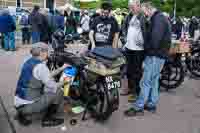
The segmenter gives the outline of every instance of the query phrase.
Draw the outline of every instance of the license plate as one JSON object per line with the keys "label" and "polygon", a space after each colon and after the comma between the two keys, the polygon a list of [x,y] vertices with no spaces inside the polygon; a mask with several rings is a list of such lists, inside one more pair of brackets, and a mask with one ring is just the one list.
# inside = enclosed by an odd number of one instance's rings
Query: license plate
{"label": "license plate", "polygon": [[108,90],[116,89],[121,88],[121,81],[118,79],[114,79],[113,76],[109,76],[105,78]]}

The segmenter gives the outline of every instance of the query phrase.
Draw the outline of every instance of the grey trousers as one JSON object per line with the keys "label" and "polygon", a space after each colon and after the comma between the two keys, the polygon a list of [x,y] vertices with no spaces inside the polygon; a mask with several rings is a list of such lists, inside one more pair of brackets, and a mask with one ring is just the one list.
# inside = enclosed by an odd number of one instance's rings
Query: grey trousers
{"label": "grey trousers", "polygon": [[46,93],[44,94],[37,100],[32,104],[25,105],[22,107],[21,107],[18,109],[17,110],[23,114],[30,115],[36,113],[40,113],[45,112],[45,111],[49,106],[53,104],[57,104],[57,105],[62,103],[63,97],[63,91],[59,89],[57,92],[58,93]]}

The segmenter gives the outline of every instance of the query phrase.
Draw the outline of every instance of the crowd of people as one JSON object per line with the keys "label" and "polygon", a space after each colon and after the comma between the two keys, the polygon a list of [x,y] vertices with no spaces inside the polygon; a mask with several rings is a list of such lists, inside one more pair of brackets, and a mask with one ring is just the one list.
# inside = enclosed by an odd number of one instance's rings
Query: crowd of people
{"label": "crowd of people", "polygon": [[200,35],[199,30],[200,32],[200,19],[194,16],[190,19],[188,19],[184,17],[179,17],[174,21],[171,22],[172,26],[172,30],[175,35],[176,33],[176,39],[180,39],[183,32],[185,32],[189,33],[190,37],[194,39],[195,40],[199,40]]}
{"label": "crowd of people", "polygon": [[[51,73],[45,63],[42,63],[47,60],[48,54],[48,49],[47,44],[51,42],[51,34],[58,29],[63,29],[66,35],[71,34],[75,36],[78,34],[77,27],[82,27],[85,39],[90,39],[90,44],[89,49],[93,49],[96,47],[106,47],[119,48],[118,43],[120,37],[125,38],[123,47],[127,60],[127,70],[128,88],[122,91],[121,95],[130,95],[129,99],[132,103],[130,108],[124,112],[124,115],[129,117],[144,114],[144,109],[153,113],[156,111],[159,100],[159,83],[160,73],[169,55],[169,49],[171,45],[171,35],[173,30],[179,38],[183,28],[179,28],[183,25],[178,19],[173,27],[169,19],[150,2],[144,3],[140,3],[140,0],[129,0],[129,13],[126,17],[118,19],[112,15],[112,4],[104,2],[101,7],[101,11],[97,11],[91,17],[86,10],[81,11],[80,18],[77,18],[69,7],[63,13],[58,11],[51,13],[45,10],[40,10],[39,6],[35,6],[30,15],[23,14],[20,21],[20,25],[22,25],[22,44],[29,43],[32,37],[33,48],[31,50],[32,57],[25,62],[22,68],[21,74],[18,82],[15,97],[15,104],[18,114],[18,121],[24,125],[29,125],[32,121],[30,116],[35,113],[45,112],[42,122],[42,126],[55,126],[63,123],[63,120],[54,118],[51,116],[55,113],[62,96],[59,88],[64,84],[63,82],[57,83],[51,78],[67,67],[66,65]],[[7,15],[6,22],[3,23],[9,29],[0,27],[0,31],[4,36],[4,48],[7,50],[15,50],[14,41],[14,32],[16,29],[16,25],[14,19],[5,11],[2,15]],[[192,37],[196,29],[198,29],[196,22],[192,20],[189,30]],[[3,20],[0,20],[0,24],[5,21],[3,17]],[[6,44],[10,41],[10,45]]]}

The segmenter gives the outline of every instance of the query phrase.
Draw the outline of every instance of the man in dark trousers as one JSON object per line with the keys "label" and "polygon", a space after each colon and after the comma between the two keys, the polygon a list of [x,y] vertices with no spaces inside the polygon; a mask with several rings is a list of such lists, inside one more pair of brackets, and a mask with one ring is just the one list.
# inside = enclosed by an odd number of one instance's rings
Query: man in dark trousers
{"label": "man in dark trousers", "polygon": [[22,43],[25,44],[27,40],[27,44],[30,44],[30,38],[31,40],[30,31],[30,26],[28,21],[28,17],[27,13],[23,13],[20,21],[20,24],[22,28],[21,30],[22,32]]}
{"label": "man in dark trousers", "polygon": [[40,40],[41,33],[42,21],[43,20],[42,17],[43,17],[41,13],[38,11],[40,11],[40,7],[37,5],[35,5],[33,10],[29,17],[29,21],[31,26],[32,32],[32,42],[33,44],[39,42]]}
{"label": "man in dark trousers", "polygon": [[129,91],[131,94],[129,97],[129,102],[133,101],[135,97],[133,96],[138,96],[140,92],[140,90],[139,83],[142,76],[142,66],[144,55],[144,48],[143,43],[144,45],[145,29],[145,17],[141,14],[140,9],[140,0],[130,0],[129,3],[129,7],[131,12],[129,14],[125,19],[125,20],[122,26],[122,35],[125,36],[126,44],[125,43],[125,48],[127,60],[127,69],[128,87],[128,91],[122,92],[122,96],[124,94],[128,94]]}
{"label": "man in dark trousers", "polygon": [[151,3],[144,3],[142,6],[142,10],[147,17],[149,17],[150,21],[149,29],[148,30],[146,40],[144,44],[145,55],[144,64],[143,62],[144,69],[143,76],[140,82],[140,86],[141,90],[139,96],[136,101],[132,106],[132,107],[125,111],[124,113],[126,116],[130,116],[143,115],[144,111],[144,109],[153,113],[157,112],[156,111],[156,107],[158,103],[159,99],[159,85],[160,73],[164,65],[165,61],[168,57],[168,54],[171,42],[171,26],[169,20],[164,16],[162,12],[158,11]]}

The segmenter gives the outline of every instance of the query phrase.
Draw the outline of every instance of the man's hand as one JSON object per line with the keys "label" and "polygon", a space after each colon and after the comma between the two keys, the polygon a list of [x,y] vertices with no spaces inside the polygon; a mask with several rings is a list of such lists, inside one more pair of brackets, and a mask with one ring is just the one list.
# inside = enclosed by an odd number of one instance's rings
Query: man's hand
{"label": "man's hand", "polygon": [[72,65],[66,64],[65,63],[62,67],[63,70],[68,67]]}
{"label": "man's hand", "polygon": [[60,73],[66,68],[72,65],[67,64],[64,64],[63,66],[57,69],[52,72],[51,72],[50,76],[51,74],[51,78],[52,78]]}
{"label": "man's hand", "polygon": [[115,33],[114,35],[112,47],[114,48],[118,48],[119,35],[119,33]]}

